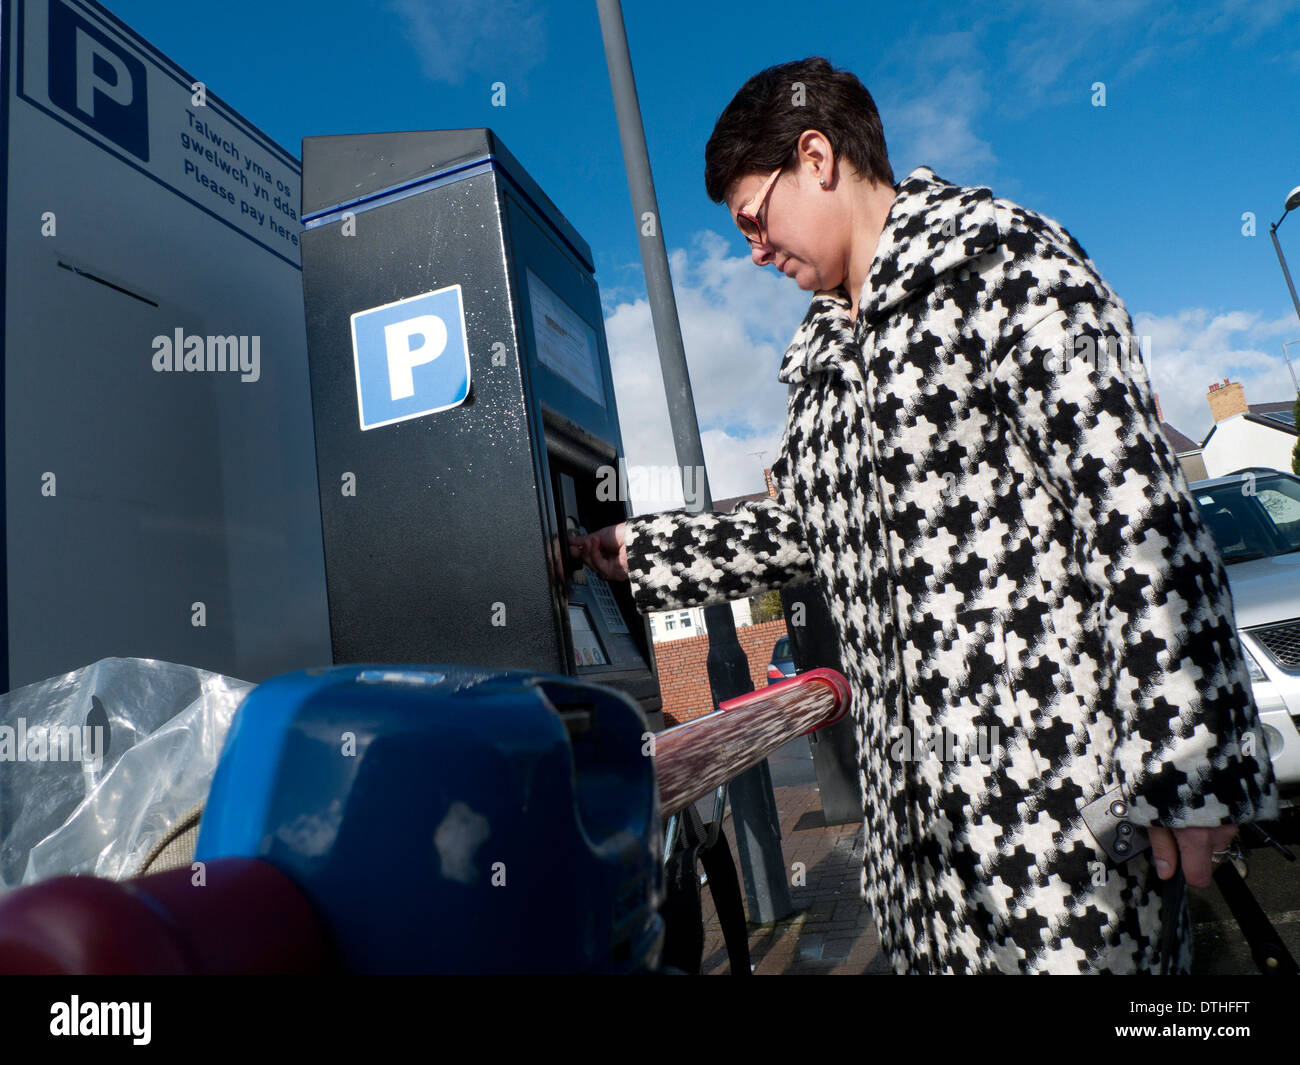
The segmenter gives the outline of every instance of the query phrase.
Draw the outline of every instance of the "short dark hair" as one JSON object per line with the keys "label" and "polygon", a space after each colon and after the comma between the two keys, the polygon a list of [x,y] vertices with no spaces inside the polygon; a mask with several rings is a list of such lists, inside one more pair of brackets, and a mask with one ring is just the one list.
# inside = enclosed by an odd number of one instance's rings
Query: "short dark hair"
{"label": "short dark hair", "polygon": [[722,204],[733,183],[752,173],[768,172],[797,163],[799,135],[811,128],[826,135],[837,158],[847,159],[864,178],[893,187],[895,183],[878,112],[870,93],[856,76],[847,70],[836,70],[826,58],[812,57],[765,68],[746,82],[719,116],[705,149],[705,185],[711,201]]}

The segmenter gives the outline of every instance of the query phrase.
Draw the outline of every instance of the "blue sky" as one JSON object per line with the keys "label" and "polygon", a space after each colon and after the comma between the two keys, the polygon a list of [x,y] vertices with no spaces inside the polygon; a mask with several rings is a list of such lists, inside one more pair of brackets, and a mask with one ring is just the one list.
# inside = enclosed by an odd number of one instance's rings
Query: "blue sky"
{"label": "blue sky", "polygon": [[[832,9],[761,0],[740,5],[660,0],[624,0],[624,13],[715,498],[758,491],[782,433],[786,390],[774,374],[810,296],[770,267],[755,268],[724,207],[711,203],[703,191],[703,149],[718,114],[749,75],[773,63],[819,54],[859,75],[877,101],[896,178],[923,164],[952,182],[978,185],[1057,219],[1080,241],[1151,341],[1149,371],[1167,420],[1198,440],[1212,425],[1205,396],[1209,383],[1226,377],[1243,382],[1249,403],[1290,398],[1295,393],[1280,348],[1300,331],[1268,234],[1288,191],[1300,183],[1300,0],[1233,0],[1171,4],[1144,0],[846,5]],[[105,6],[297,156],[302,136],[349,132],[490,126],[594,248],[628,462],[657,465],[674,461],[595,0],[353,0],[224,0],[219,7],[150,0],[108,0]],[[1278,232],[1300,279],[1299,211]],[[679,497],[633,500],[637,511],[678,504]],[[1106,107],[1094,107],[1092,85],[1106,85]],[[506,86],[505,107],[491,105],[495,82]],[[1255,213],[1256,236],[1243,235],[1244,213]]]}

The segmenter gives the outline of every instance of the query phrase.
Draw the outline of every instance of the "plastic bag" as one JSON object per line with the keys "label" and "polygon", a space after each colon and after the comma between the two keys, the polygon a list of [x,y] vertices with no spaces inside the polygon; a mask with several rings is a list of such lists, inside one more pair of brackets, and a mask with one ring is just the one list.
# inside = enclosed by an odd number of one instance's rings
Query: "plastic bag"
{"label": "plastic bag", "polygon": [[134,875],[152,847],[190,810],[205,800],[234,713],[253,684],[191,667],[151,659],[107,658],[83,668],[0,695],[0,891],[73,872],[117,879]]}

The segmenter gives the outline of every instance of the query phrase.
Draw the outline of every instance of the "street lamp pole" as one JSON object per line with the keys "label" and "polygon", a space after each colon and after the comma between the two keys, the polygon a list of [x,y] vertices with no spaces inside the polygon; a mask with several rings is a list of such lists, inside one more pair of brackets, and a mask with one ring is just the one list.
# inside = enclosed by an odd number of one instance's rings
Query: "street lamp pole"
{"label": "street lamp pole", "polygon": [[[647,149],[620,0],[596,0],[620,136],[634,210],[652,318],[666,391],[679,468],[699,470],[698,493],[704,511],[713,509],[696,414]],[[737,847],[747,895],[749,918],[757,923],[772,923],[794,912],[781,845],[780,824],[766,758],[732,779],[730,790]],[[739,643],[731,605],[722,601],[703,608],[709,645],[706,667],[715,704],[754,690],[747,659]]]}
{"label": "street lamp pole", "polygon": [[1300,384],[1297,380],[1295,372],[1289,356],[1288,347],[1294,344],[1300,344],[1300,339],[1282,343],[1284,355],[1298,396],[1300,396]]}
{"label": "street lamp pole", "polygon": [[1300,186],[1296,186],[1289,194],[1284,205],[1284,212],[1281,218],[1270,226],[1270,235],[1290,292],[1298,318],[1300,318],[1300,299],[1297,295],[1286,261],[1276,234],[1277,229],[1290,211],[1300,205]]}

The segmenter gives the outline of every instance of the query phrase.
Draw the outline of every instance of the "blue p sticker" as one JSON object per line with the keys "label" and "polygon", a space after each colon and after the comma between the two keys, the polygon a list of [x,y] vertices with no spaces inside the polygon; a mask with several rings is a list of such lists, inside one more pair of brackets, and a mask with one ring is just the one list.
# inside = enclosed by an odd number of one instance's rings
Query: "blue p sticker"
{"label": "blue p sticker", "polygon": [[50,101],[101,135],[147,163],[149,159],[149,117],[146,68],[140,60],[60,0],[51,0],[49,8],[49,37],[48,93]]}
{"label": "blue p sticker", "polygon": [[470,392],[470,367],[461,290],[459,284],[352,314],[351,322],[360,422],[362,431],[446,410],[464,402]]}

